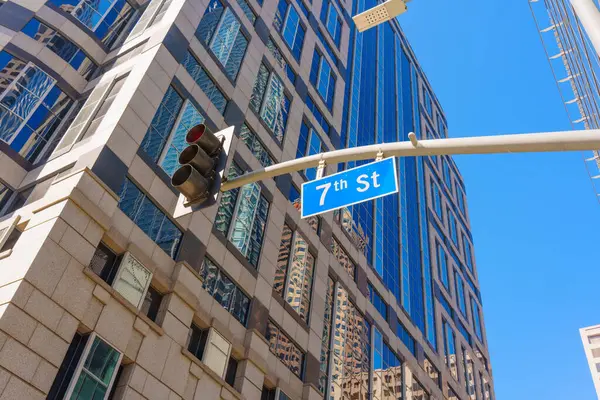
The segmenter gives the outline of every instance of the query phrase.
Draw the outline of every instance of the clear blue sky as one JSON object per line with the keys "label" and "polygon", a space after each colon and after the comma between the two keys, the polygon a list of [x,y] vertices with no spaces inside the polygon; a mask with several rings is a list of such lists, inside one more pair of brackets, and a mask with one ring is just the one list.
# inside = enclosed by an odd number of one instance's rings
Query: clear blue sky
{"label": "clear blue sky", "polygon": [[[463,156],[456,158],[467,186],[468,202],[483,300],[486,326],[497,400],[592,400],[596,397],[578,331],[580,327],[600,323],[600,310],[598,298],[600,275],[599,245],[600,207],[596,200],[580,153],[552,153],[548,154]],[[409,12],[398,18],[447,115],[450,135],[455,137],[571,129],[554,82],[526,0],[484,1],[413,0],[409,5]]]}

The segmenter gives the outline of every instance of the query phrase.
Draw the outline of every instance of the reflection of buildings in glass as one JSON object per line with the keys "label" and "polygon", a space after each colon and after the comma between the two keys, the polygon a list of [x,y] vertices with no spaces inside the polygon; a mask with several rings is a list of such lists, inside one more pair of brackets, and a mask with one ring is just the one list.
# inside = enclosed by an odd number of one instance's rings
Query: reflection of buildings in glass
{"label": "reflection of buildings in glass", "polygon": [[373,371],[372,391],[374,400],[385,400],[402,399],[402,366],[397,366],[384,369],[377,369]]}
{"label": "reflection of buildings in glass", "polygon": [[364,252],[368,244],[368,239],[365,234],[362,226],[356,224],[349,209],[345,207],[338,210],[336,210],[337,217],[339,221],[341,226],[350,236],[355,245],[357,246],[360,251]]}

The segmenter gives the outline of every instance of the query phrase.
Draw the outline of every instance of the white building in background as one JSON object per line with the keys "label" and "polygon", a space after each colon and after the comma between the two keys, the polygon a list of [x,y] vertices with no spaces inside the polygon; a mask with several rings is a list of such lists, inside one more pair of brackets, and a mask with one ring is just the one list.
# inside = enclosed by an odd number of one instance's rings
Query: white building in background
{"label": "white building in background", "polygon": [[585,327],[580,329],[580,333],[592,377],[598,398],[600,398],[600,325],[594,325],[596,326]]}

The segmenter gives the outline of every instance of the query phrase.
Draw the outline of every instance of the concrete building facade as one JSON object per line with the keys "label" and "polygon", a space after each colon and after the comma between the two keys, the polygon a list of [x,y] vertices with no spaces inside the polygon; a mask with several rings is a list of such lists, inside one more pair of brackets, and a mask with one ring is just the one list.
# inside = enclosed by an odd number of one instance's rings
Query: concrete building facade
{"label": "concrete building facade", "polygon": [[600,399],[600,325],[596,325],[583,328],[580,329],[580,333],[584,349],[589,366],[596,392]]}
{"label": "concrete building facade", "polygon": [[[230,177],[274,163],[337,148],[405,139],[409,131],[421,137],[446,137],[446,119],[396,20],[359,35],[349,17],[376,4],[371,0],[149,0],[0,0],[0,359],[0,399],[408,399],[493,399],[493,386],[463,180],[449,157],[406,158],[398,161],[401,193],[303,220],[299,216],[299,187],[316,176],[314,168],[245,186],[220,195],[217,204],[192,211],[170,183],[187,130],[202,122],[214,131],[236,127],[226,170]],[[328,165],[327,174],[360,164]]]}

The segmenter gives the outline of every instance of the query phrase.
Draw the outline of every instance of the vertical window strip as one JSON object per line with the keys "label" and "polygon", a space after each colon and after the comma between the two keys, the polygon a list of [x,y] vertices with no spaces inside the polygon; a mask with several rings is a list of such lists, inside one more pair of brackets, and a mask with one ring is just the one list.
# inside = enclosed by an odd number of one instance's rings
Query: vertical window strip
{"label": "vertical window strip", "polygon": [[286,0],[280,0],[279,2],[274,21],[274,25],[276,29],[281,35],[284,41],[298,62],[300,60],[305,34],[305,29],[300,22],[300,17],[293,5],[292,5]]}
{"label": "vertical window strip", "polygon": [[256,20],[256,15],[249,3],[245,0],[237,0],[237,2],[247,18],[249,19],[252,24],[253,26]]}
{"label": "vertical window strip", "polygon": [[126,178],[123,183],[119,193],[119,209],[128,217],[164,251],[172,258],[176,258],[183,233],[154,203],[151,199],[144,194],[132,181]]}
{"label": "vertical window strip", "polygon": [[465,256],[466,263],[467,267],[471,273],[474,273],[473,263],[472,256],[472,250],[471,245],[466,236],[464,234],[463,237],[463,249]]}
{"label": "vertical window strip", "polygon": [[282,236],[277,264],[275,274],[275,280],[273,288],[276,292],[283,296],[285,300],[299,315],[306,323],[308,321],[311,297],[315,257],[310,253],[308,243],[304,237],[298,232],[294,232],[286,223],[283,228]]}
{"label": "vertical window strip", "polygon": [[383,341],[383,337],[380,331],[374,327],[373,360],[373,380],[372,384],[373,390],[373,399],[402,398],[402,373],[400,368],[401,364],[398,358],[389,347],[389,345]]}
{"label": "vertical window strip", "polygon": [[439,186],[433,180],[431,181],[432,193],[433,203],[435,212],[437,216],[441,219],[443,218],[442,213],[441,196]]}
{"label": "vertical window strip", "polygon": [[203,287],[214,299],[237,319],[242,325],[246,326],[250,301],[249,297],[243,292],[235,282],[230,278],[213,262],[206,256],[199,272],[202,282]]}
{"label": "vertical window strip", "polygon": [[334,73],[331,67],[325,58],[315,49],[310,74],[311,82],[315,87],[322,98],[328,109],[332,110],[335,90],[336,78]]}
{"label": "vertical window strip", "polygon": [[186,70],[206,95],[220,113],[223,114],[227,105],[227,100],[224,94],[217,86],[204,67],[200,65],[200,64],[194,55],[189,50],[182,62]]}
{"label": "vertical window strip", "polygon": [[200,41],[204,43],[218,60],[225,70],[226,75],[233,81],[237,78],[238,73],[248,45],[248,40],[241,30],[241,23],[228,6],[226,9],[219,0],[211,0],[199,25],[196,31],[196,35]]}
{"label": "vertical window strip", "polygon": [[415,339],[410,334],[402,322],[398,319],[396,326],[396,334],[412,354],[416,356]]}
{"label": "vertical window strip", "polygon": [[270,351],[276,355],[296,376],[302,380],[304,363],[304,354],[280,328],[271,321],[270,320],[267,329],[267,340],[269,344]]}
{"label": "vertical window strip", "polygon": [[386,322],[388,317],[387,309],[387,305],[381,296],[371,284],[371,283],[368,284],[369,296],[369,300],[383,317]]}
{"label": "vertical window strip", "polygon": [[455,217],[453,212],[449,209],[447,209],[448,218],[450,230],[451,237],[452,241],[457,248],[458,246],[458,237],[457,226],[456,217]]}
{"label": "vertical window strip", "polygon": [[335,237],[332,237],[331,246],[331,251],[339,263],[344,269],[352,278],[353,280],[356,279],[356,267],[354,262],[350,258],[348,254],[341,245]]}
{"label": "vertical window strip", "polygon": [[278,47],[270,37],[267,46],[267,47],[279,65],[284,71],[289,80],[294,84],[295,84],[297,76],[296,74],[289,64],[289,63],[285,58]]}
{"label": "vertical window strip", "polygon": [[436,243],[437,251],[437,259],[440,277],[440,280],[445,288],[449,290],[450,287],[449,282],[449,275],[447,263],[447,256],[445,251],[443,247],[438,243]]}
{"label": "vertical window strip", "polygon": [[455,271],[455,281],[457,297],[457,301],[460,311],[466,318],[467,314],[465,297],[464,288],[464,283],[462,278],[458,272],[459,271]]}
{"label": "vertical window strip", "polygon": [[456,344],[455,339],[455,335],[452,329],[449,325],[447,321],[443,320],[443,331],[445,342],[444,351],[445,359],[445,363],[449,369],[452,377],[458,381],[457,362],[457,357],[455,349]]}
{"label": "vertical window strip", "polygon": [[285,93],[283,82],[278,76],[267,68],[265,64],[261,64],[250,101],[250,107],[261,119],[272,132],[277,140],[281,143],[284,137],[291,101]]}
{"label": "vertical window strip", "polygon": [[[219,206],[215,222],[216,229],[224,235],[240,252],[252,266],[257,267],[263,242],[269,207],[269,203],[261,193],[261,189],[259,183],[253,183],[231,191],[224,193]],[[232,178],[241,175],[244,171],[233,162],[227,177]]]}
{"label": "vertical window strip", "polygon": [[246,123],[243,123],[241,127],[239,136],[242,141],[249,149],[252,153],[257,159],[264,168],[273,164],[274,164],[274,160],[268,152],[256,134],[250,129]]}
{"label": "vertical window strip", "polygon": [[334,299],[334,289],[335,285],[333,280],[328,276],[328,282],[325,302],[324,323],[321,344],[319,380],[319,390],[323,395],[327,389],[330,357],[329,357],[332,327],[333,315],[334,311],[333,307]]}
{"label": "vertical window strip", "polygon": [[472,308],[473,322],[475,330],[476,335],[479,340],[479,341],[483,343],[482,325],[481,323],[480,308],[479,306],[473,297],[471,297],[471,304]]}

